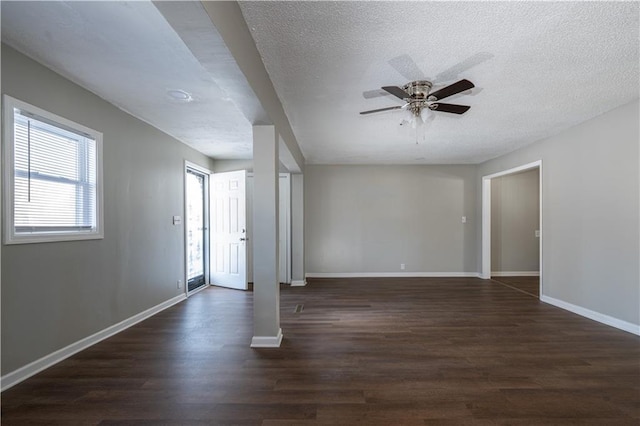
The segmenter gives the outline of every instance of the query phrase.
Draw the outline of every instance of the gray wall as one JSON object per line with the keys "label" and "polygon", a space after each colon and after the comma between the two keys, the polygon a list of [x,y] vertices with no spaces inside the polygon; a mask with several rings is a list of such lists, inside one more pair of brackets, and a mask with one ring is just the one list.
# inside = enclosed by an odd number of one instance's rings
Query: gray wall
{"label": "gray wall", "polygon": [[183,168],[185,159],[209,168],[209,159],[174,139],[127,114],[101,99],[2,44],[2,92],[104,133],[104,195],[105,237],[101,240],[15,245],[3,246],[2,254],[2,375],[8,373],[24,365],[182,293],[176,286],[176,280],[184,278],[184,231],[182,226],[172,226],[172,215],[183,215]]}
{"label": "gray wall", "polygon": [[[475,215],[476,211],[476,166],[468,165],[436,166],[338,166],[306,165],[304,178],[305,252],[307,273],[448,272],[477,272]],[[467,216],[467,223],[461,223],[461,216]],[[406,269],[401,272],[400,263],[406,264]]]}
{"label": "gray wall", "polygon": [[[241,160],[217,160],[213,160],[212,167],[212,171],[216,173],[241,170],[245,170],[249,172],[253,171],[253,159]],[[290,172],[282,162],[279,165],[279,171],[282,173],[288,173]]]}
{"label": "gray wall", "polygon": [[539,239],[534,232],[539,229],[539,173],[537,169],[527,171],[495,178],[491,180],[491,271],[500,272],[539,272]]}
{"label": "gray wall", "polygon": [[[483,164],[478,169],[477,190],[480,195],[480,177],[505,170],[541,159],[543,208],[542,226],[542,268],[543,280],[542,289],[544,295],[634,324],[640,324],[640,280],[639,138],[639,103],[635,101],[565,131],[555,136]],[[481,238],[477,243],[477,252],[481,256]],[[481,202],[478,194],[478,207]]]}
{"label": "gray wall", "polygon": [[247,160],[213,160],[212,167],[211,171],[215,173],[234,171],[242,170],[253,171],[253,162],[252,158]]}

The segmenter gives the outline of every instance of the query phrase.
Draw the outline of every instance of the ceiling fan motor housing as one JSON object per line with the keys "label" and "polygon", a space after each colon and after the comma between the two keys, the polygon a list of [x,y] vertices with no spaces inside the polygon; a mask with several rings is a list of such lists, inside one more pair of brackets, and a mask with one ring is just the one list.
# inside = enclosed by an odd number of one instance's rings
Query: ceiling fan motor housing
{"label": "ceiling fan motor housing", "polygon": [[417,80],[409,83],[403,86],[403,90],[411,96],[407,101],[409,104],[409,110],[416,116],[420,114],[422,110],[426,105],[427,98],[432,87],[432,83],[428,81],[424,80]]}
{"label": "ceiling fan motor housing", "polygon": [[432,83],[428,81],[417,80],[409,83],[403,86],[404,91],[411,95],[411,100],[426,100],[427,97],[432,87]]}

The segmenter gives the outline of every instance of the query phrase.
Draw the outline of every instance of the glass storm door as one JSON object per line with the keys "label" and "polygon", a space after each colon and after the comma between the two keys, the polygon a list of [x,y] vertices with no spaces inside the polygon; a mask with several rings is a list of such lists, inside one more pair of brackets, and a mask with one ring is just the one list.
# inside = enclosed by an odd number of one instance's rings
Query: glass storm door
{"label": "glass storm door", "polygon": [[187,205],[186,217],[187,235],[187,288],[189,292],[199,288],[205,285],[205,259],[207,259],[206,236],[207,229],[206,222],[206,191],[206,175],[195,170],[187,168],[186,177]]}

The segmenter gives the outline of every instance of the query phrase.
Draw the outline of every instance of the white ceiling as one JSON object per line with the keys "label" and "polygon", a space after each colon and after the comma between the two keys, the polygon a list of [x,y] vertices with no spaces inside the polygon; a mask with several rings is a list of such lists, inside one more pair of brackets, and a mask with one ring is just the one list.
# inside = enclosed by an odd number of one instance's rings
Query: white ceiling
{"label": "white ceiling", "polygon": [[[639,92],[639,2],[241,2],[241,9],[308,163],[393,163],[397,164],[478,163],[526,145],[638,98]],[[269,120],[200,2],[2,2],[2,40],[130,113],[212,157],[224,159],[251,158],[251,123],[265,123]],[[447,98],[446,102],[470,105],[472,109],[462,116],[437,112],[419,145],[408,126],[399,126],[403,113],[398,111],[360,117],[359,111],[403,104],[399,99],[386,95],[371,97],[381,85],[402,85],[417,78],[430,78],[440,87],[466,77],[478,86],[469,93]],[[181,89],[193,94],[194,102],[182,102],[169,98],[167,90]]]}
{"label": "white ceiling", "polygon": [[[241,2],[241,9],[308,163],[477,163],[501,155],[639,98],[638,3],[588,2]],[[470,105],[471,109],[462,116],[439,112],[426,131],[425,140],[416,145],[416,138],[406,126],[399,126],[405,111],[395,111],[359,117],[360,111],[403,104],[391,95],[365,99],[362,93],[388,85],[401,85],[418,78],[430,78],[441,87],[463,78],[471,80],[477,87],[469,95],[447,98],[444,102]]]}
{"label": "white ceiling", "polygon": [[[247,159],[252,157],[252,123],[265,121],[264,112],[253,96],[245,79],[202,6],[201,2],[160,2],[156,5],[150,1],[116,2],[111,1],[73,2],[2,2],[2,41],[42,63],[124,110],[210,156],[220,158]],[[193,101],[184,103],[167,95],[170,90],[183,90],[192,95]]]}

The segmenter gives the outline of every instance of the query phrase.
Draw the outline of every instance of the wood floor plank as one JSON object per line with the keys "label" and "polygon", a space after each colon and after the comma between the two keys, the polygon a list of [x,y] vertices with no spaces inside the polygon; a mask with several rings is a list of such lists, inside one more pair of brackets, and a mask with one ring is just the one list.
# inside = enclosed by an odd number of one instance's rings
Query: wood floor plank
{"label": "wood floor plank", "polygon": [[509,277],[492,277],[492,281],[493,280],[500,283],[521,291],[535,297],[539,297],[540,291],[540,278],[536,276],[535,277],[527,276],[511,276]]}
{"label": "wood floor plank", "polygon": [[2,393],[2,425],[231,425],[466,425],[590,424],[605,425],[636,425],[640,423],[640,338],[543,303],[526,293],[493,281],[468,278],[367,278],[359,279],[312,279],[305,288],[281,288],[281,324],[285,337],[280,349],[250,349],[252,333],[252,293],[212,287],[38,374]]}

